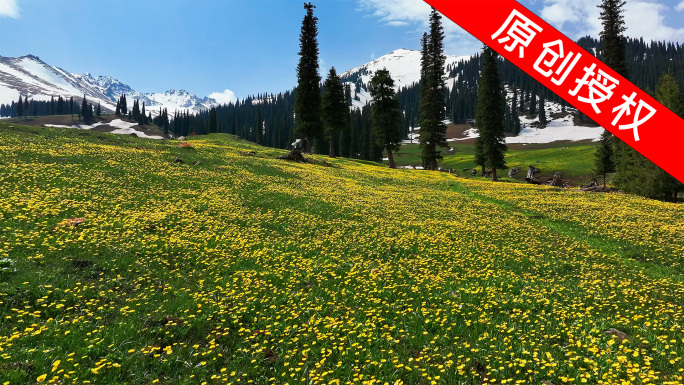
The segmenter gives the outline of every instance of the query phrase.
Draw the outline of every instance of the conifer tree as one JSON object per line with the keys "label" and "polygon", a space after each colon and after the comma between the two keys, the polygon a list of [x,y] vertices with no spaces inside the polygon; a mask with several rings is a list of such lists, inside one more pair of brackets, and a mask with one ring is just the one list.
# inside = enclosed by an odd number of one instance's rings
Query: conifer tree
{"label": "conifer tree", "polygon": [[329,155],[332,159],[337,155],[336,148],[337,146],[336,139],[339,133],[347,128],[349,111],[348,104],[345,94],[345,89],[339,78],[334,67],[332,67],[324,83],[322,101],[322,113],[323,123],[327,139],[330,141],[329,151]]}
{"label": "conifer tree", "polygon": [[209,129],[210,133],[216,133],[218,132],[217,127],[217,115],[216,108],[212,107],[210,111],[209,118]]}
{"label": "conifer tree", "polygon": [[[678,193],[684,190],[684,185],[661,169],[645,157],[629,147],[625,145],[617,149],[623,151],[619,158],[616,168],[620,167],[614,177],[614,182],[618,187],[626,192],[659,199],[676,202]],[[660,77],[655,94],[656,99],[673,112],[684,118],[684,98],[676,81],[669,73]]]}
{"label": "conifer tree", "polygon": [[545,107],[545,102],[544,97],[542,94],[539,98],[539,104],[538,108],[539,122],[540,128],[545,128],[547,124],[546,114]]}
{"label": "conifer tree", "polygon": [[615,165],[613,161],[613,149],[612,136],[608,130],[604,130],[601,136],[600,141],[595,153],[594,172],[603,178],[603,186],[606,187],[606,182],[607,174],[615,172]]}
{"label": "conifer tree", "polygon": [[532,91],[530,98],[529,105],[529,115],[533,118],[537,116],[537,96],[535,91]]}
{"label": "conifer tree", "polygon": [[96,110],[96,116],[101,116],[101,106],[99,102],[98,103]]}
{"label": "conifer tree", "polygon": [[20,117],[24,116],[24,107],[23,102],[21,96],[20,96],[18,101],[17,104],[17,113],[18,117]]}
{"label": "conifer tree", "polygon": [[444,148],[448,146],[446,139],[446,126],[443,121],[445,117],[445,97],[444,74],[445,57],[443,50],[443,44],[444,34],[441,22],[441,15],[433,8],[430,17],[430,34],[424,34],[421,42],[422,46],[420,92],[420,114],[419,118],[420,132],[419,140],[423,164],[426,169],[437,170],[438,162],[442,158],[441,151],[437,148]]}
{"label": "conifer tree", "polygon": [[88,105],[85,93],[82,101],[81,110],[81,112],[82,118],[84,122],[88,122],[89,120],[89,116],[87,111],[88,109]]}
{"label": "conifer tree", "polygon": [[401,133],[400,128],[402,116],[399,104],[394,91],[394,82],[387,69],[383,69],[376,72],[370,82],[370,93],[372,97],[372,105],[371,109],[373,128],[376,144],[384,149],[387,153],[390,168],[396,168],[393,157],[393,151],[397,151],[401,145]]}
{"label": "conifer tree", "polygon": [[[598,6],[603,29],[600,33],[601,41],[600,55],[603,62],[619,74],[628,79],[629,75],[626,64],[626,39],[624,35],[626,28],[624,21],[623,8],[626,4],[626,0],[603,0]],[[627,179],[619,174],[631,174],[629,168],[636,165],[629,159],[637,157],[638,153],[616,138],[605,129],[601,137],[601,144],[597,149],[596,159],[602,158],[607,150],[603,147],[609,142],[613,147],[612,167],[607,162],[604,168],[613,169],[616,173],[616,182],[619,188],[625,188],[619,185]],[[582,120],[587,117],[580,113]]]}
{"label": "conifer tree", "polygon": [[264,124],[262,116],[261,110],[259,107],[257,110],[257,122],[256,122],[254,139],[257,144],[263,145],[264,139]]}
{"label": "conifer tree", "polygon": [[138,99],[134,100],[132,109],[131,113],[131,117],[136,120],[137,120],[140,114],[139,103]]}
{"label": "conifer tree", "polygon": [[72,125],[74,122],[73,116],[74,112],[74,102],[73,97],[74,96],[70,97],[70,104],[69,108],[72,120]]}
{"label": "conifer tree", "polygon": [[115,115],[118,116],[121,114],[121,108],[120,99],[118,99],[117,102],[115,111]]}
{"label": "conifer tree", "polygon": [[302,23],[300,38],[300,59],[297,69],[298,84],[295,91],[294,111],[295,115],[295,132],[305,136],[306,140],[306,151],[310,153],[314,138],[319,138],[322,133],[321,108],[320,81],[318,57],[319,51],[317,38],[318,32],[317,24],[318,18],[312,15],[315,7],[312,3],[304,3],[306,14]]}
{"label": "conifer tree", "polygon": [[351,154],[352,142],[353,134],[351,130],[351,115],[349,107],[352,105],[351,88],[349,84],[346,84],[344,88],[345,90],[346,124],[345,128],[341,131],[339,144],[340,156],[348,157],[352,157]]}
{"label": "conifer tree", "polygon": [[127,105],[126,95],[125,94],[121,96],[120,106],[121,110],[121,112],[124,116],[128,114],[128,110]]}
{"label": "conifer tree", "polygon": [[602,44],[600,52],[602,61],[612,69],[625,78],[629,78],[628,74],[626,56],[626,39],[624,35],[626,28],[624,21],[623,8],[626,4],[626,0],[603,0],[598,7],[601,11],[600,18],[604,29],[600,33]]}
{"label": "conifer tree", "polygon": [[140,114],[141,114],[142,120],[142,125],[146,125],[147,123],[147,117],[145,109],[145,104],[143,100],[143,103]]}
{"label": "conifer tree", "polygon": [[492,171],[492,181],[498,181],[496,169],[506,168],[504,153],[507,149],[505,143],[503,106],[505,102],[502,97],[501,88],[501,83],[497,68],[496,55],[492,49],[485,46],[482,58],[482,68],[478,91],[478,99],[476,115],[476,125],[480,136],[476,140],[476,163]]}

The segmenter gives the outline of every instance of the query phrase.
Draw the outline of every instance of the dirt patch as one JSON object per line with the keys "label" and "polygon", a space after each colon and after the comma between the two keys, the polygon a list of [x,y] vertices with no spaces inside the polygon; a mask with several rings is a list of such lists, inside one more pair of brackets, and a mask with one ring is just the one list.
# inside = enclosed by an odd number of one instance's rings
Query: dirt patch
{"label": "dirt patch", "polygon": [[473,125],[467,124],[447,124],[447,130],[446,135],[447,139],[461,139],[466,137],[465,131],[475,128]]}

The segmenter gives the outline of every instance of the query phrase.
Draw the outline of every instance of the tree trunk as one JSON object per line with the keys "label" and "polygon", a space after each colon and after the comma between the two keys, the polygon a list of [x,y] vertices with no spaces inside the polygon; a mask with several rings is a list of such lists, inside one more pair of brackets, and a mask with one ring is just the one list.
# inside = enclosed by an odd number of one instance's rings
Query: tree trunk
{"label": "tree trunk", "polygon": [[393,155],[391,150],[389,147],[387,150],[388,154],[389,168],[393,168],[392,169],[396,168],[396,166],[393,159]]}
{"label": "tree trunk", "polygon": [[308,136],[306,138],[305,136],[306,144],[305,149],[306,153],[312,154],[312,138]]}
{"label": "tree trunk", "polygon": [[494,182],[498,181],[496,170],[496,167],[493,167],[492,172],[492,181]]}
{"label": "tree trunk", "polygon": [[329,156],[330,158],[334,158],[336,157],[334,148],[334,144],[335,140],[334,141],[335,135],[334,131],[331,136],[330,143]]}

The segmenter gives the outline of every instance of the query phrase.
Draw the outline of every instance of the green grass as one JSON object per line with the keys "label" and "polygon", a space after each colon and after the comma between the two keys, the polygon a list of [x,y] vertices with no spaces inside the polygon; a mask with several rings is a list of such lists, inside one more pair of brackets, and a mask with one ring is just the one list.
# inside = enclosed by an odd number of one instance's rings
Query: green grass
{"label": "green grass", "polygon": [[[517,166],[521,168],[521,173],[511,180],[518,181],[523,180],[527,169],[531,165],[541,169],[540,177],[552,177],[555,172],[560,172],[564,178],[576,185],[588,183],[594,176],[593,171],[595,144],[582,142],[555,142],[546,144],[510,145],[506,155],[506,161],[509,168]],[[443,151],[444,158],[441,163],[442,169],[451,169],[463,176],[468,176],[469,172],[464,170],[478,167],[473,163],[474,147],[473,143],[449,142],[455,149],[453,156]],[[396,166],[421,166],[420,150],[417,144],[404,144],[395,158]],[[510,179],[503,172],[504,180]]]}
{"label": "green grass", "polygon": [[[388,384],[577,383],[683,383],[684,206],[620,194],[592,194],[513,183],[493,183],[434,172],[390,169],[366,162],[315,156],[317,164],[299,164],[275,159],[285,151],[261,147],[220,133],[190,139],[194,149],[183,149],[174,141],[157,141],[85,131],[21,126],[3,121],[0,125],[0,331],[0,383],[183,384],[243,383],[264,384]],[[551,150],[523,149],[524,162],[559,158]],[[614,328],[628,335],[623,341],[605,333]],[[70,227],[66,219],[83,218],[83,224]],[[563,158],[583,145],[561,151]]]}

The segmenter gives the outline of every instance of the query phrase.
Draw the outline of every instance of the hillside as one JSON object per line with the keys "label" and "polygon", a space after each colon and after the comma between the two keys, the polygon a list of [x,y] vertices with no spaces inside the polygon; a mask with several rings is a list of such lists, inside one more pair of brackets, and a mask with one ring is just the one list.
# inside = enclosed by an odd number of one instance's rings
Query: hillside
{"label": "hillside", "polygon": [[[352,106],[359,109],[372,99],[368,90],[371,78],[378,70],[387,69],[390,73],[395,84],[395,89],[398,91],[405,87],[410,87],[419,83],[420,79],[421,52],[416,50],[398,49],[380,57],[370,62],[349,70],[340,75],[341,81],[351,86],[353,102],[352,100]],[[445,84],[450,87],[455,79],[448,77],[450,71],[448,68],[461,61],[469,60],[472,56],[460,56],[446,55],[445,64]]]}
{"label": "hillside", "polygon": [[221,133],[190,140],[191,148],[180,148],[178,143],[60,128],[27,127],[0,121],[0,182],[0,223],[0,378],[12,384],[48,383],[137,384],[254,383],[301,384],[484,384],[642,383],[683,384],[684,206],[619,194],[593,194],[516,184],[473,181],[444,173],[387,169],[359,161],[315,157],[317,164],[300,164],[274,159],[285,151],[257,146]]}

